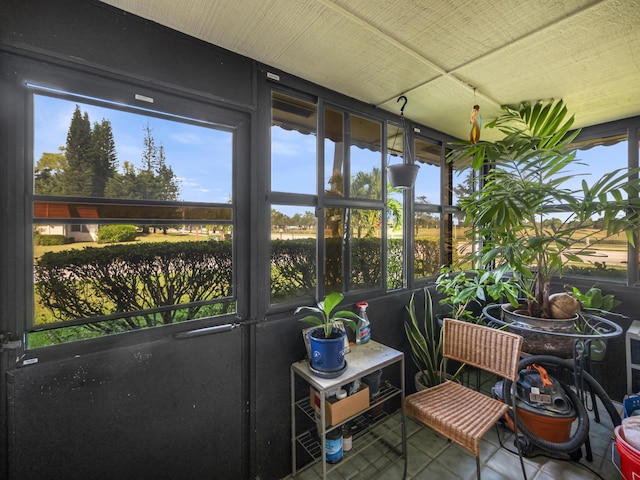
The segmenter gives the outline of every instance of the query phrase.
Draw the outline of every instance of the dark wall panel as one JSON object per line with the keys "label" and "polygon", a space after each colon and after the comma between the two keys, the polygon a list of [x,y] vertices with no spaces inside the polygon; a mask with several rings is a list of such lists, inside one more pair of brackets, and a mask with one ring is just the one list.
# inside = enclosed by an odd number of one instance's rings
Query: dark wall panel
{"label": "dark wall panel", "polygon": [[171,339],[22,368],[9,372],[9,405],[11,477],[20,480],[54,478],[86,480],[127,478],[146,479],[179,478],[191,479],[242,478],[246,477],[245,418],[242,386],[246,381],[238,357],[243,351],[242,328],[230,332],[184,340]]}
{"label": "dark wall panel", "polygon": [[158,26],[153,23],[98,2],[82,0],[0,0],[0,41],[5,47],[48,55],[144,80],[153,84],[174,86],[185,91],[195,92],[241,105],[252,105],[253,65],[252,61],[215,46]]}

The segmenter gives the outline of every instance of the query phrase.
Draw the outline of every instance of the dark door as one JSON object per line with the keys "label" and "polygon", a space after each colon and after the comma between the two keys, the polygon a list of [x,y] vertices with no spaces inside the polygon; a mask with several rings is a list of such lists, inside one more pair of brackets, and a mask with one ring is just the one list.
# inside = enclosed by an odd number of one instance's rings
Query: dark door
{"label": "dark door", "polygon": [[[246,478],[248,469],[247,352],[249,234],[248,209],[249,114],[211,103],[39,63],[3,56],[3,163],[5,227],[11,224],[11,234],[2,238],[2,313],[0,355],[3,436],[0,442],[6,461],[2,467],[10,479],[219,478]],[[96,160],[84,164],[70,139],[81,138],[75,126],[116,156],[103,183],[94,181]],[[133,230],[137,238],[104,243],[98,238],[114,231]],[[115,148],[103,140],[111,129]],[[98,190],[82,190],[90,184]],[[83,255],[95,255],[89,262]]]}

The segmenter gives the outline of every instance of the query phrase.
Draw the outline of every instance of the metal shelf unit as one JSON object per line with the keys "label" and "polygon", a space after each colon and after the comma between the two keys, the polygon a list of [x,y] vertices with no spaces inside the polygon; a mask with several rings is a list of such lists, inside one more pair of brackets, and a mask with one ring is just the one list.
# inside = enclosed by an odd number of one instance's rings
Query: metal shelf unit
{"label": "metal shelf unit", "polygon": [[[352,346],[350,353],[346,355],[348,367],[345,373],[335,379],[324,379],[313,375],[308,368],[308,361],[304,360],[291,365],[291,430],[292,452],[292,471],[294,478],[298,472],[318,462],[322,462],[322,478],[325,479],[328,472],[338,467],[341,463],[327,467],[325,445],[320,439],[325,439],[327,433],[348,423],[352,425],[353,443],[353,453],[358,453],[378,442],[386,442],[385,438],[391,430],[398,427],[401,440],[401,451],[391,445],[387,445],[404,458],[406,471],[406,419],[401,407],[405,392],[404,379],[404,357],[403,353],[374,341],[370,341],[366,344]],[[380,393],[365,410],[356,414],[336,425],[326,427],[324,402],[327,392],[378,370],[396,364],[400,367],[400,385],[392,385],[388,380],[382,383]],[[320,393],[320,422],[321,428],[316,426],[315,413],[310,404],[308,396],[296,400],[295,378],[299,378],[315,388]],[[378,407],[396,396],[400,399],[401,422],[391,429],[387,428],[388,414]],[[311,457],[312,461],[300,470],[297,465],[297,455],[299,446]],[[312,427],[301,432],[297,431],[297,415],[301,415]],[[351,453],[343,457],[343,462],[355,456]]]}

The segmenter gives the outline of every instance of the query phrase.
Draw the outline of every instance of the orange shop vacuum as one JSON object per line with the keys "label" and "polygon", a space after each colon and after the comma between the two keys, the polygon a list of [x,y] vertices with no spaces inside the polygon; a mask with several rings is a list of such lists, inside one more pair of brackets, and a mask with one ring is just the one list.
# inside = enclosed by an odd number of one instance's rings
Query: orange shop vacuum
{"label": "orange shop vacuum", "polygon": [[[564,386],[557,380],[549,375],[542,366],[533,364],[519,372],[516,387],[516,400],[518,428],[518,433],[524,436],[523,453],[530,454],[534,445],[551,453],[565,453],[574,454],[588,438],[588,415],[577,395],[569,388]],[[508,392],[503,391],[504,381],[499,381],[492,389],[492,393],[495,398],[511,403]],[[515,431],[512,415],[508,412],[504,418],[509,429]],[[578,417],[579,426],[571,436],[572,425]]]}

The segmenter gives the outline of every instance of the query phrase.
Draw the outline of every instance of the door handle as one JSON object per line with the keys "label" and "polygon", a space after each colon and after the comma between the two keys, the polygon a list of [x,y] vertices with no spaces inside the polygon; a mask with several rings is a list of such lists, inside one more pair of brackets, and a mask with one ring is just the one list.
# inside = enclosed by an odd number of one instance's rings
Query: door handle
{"label": "door handle", "polygon": [[179,340],[199,337],[201,336],[217,334],[231,331],[241,326],[241,323],[228,323],[230,324],[225,324],[197,329],[192,330],[178,333],[173,335],[173,338]]}

